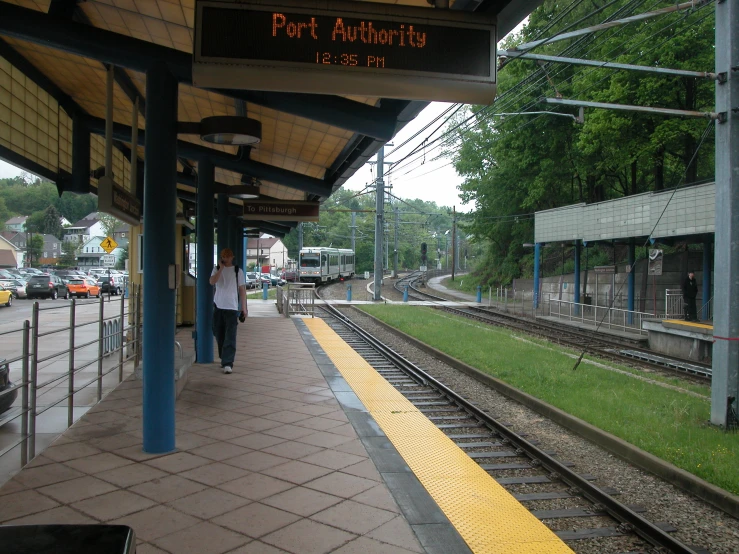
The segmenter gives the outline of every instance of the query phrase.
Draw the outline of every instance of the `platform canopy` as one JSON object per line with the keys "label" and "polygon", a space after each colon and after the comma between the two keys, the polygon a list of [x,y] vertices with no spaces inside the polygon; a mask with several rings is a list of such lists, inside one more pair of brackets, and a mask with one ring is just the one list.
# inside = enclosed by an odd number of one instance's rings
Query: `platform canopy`
{"label": "platform canopy", "polygon": [[[218,192],[246,183],[260,186],[260,198],[301,201],[306,200],[323,201],[425,107],[427,102],[370,97],[243,90],[209,90],[193,87],[192,74],[195,0],[0,0],[0,157],[56,183],[60,191],[95,192],[97,169],[104,166],[104,123],[106,103],[106,66],[114,65],[114,175],[116,182],[128,188],[132,150],[144,164],[145,71],[153,59],[164,62],[179,82],[178,189],[185,204],[195,202],[197,162],[205,154],[214,161]],[[196,124],[211,116],[246,115],[261,122],[262,141],[254,147],[220,146],[202,141],[198,134],[186,134],[188,124]],[[536,7],[541,0],[459,0],[451,3],[451,10],[474,11],[497,17],[498,37],[502,37]],[[73,171],[73,140],[89,140],[91,178],[89,184]],[[139,145],[131,145],[132,105],[139,98]],[[263,230],[283,236],[294,224],[264,222]],[[435,9],[425,0],[407,0],[393,3]],[[232,196],[230,203],[238,214],[243,200]],[[250,222],[250,226],[260,228],[260,222]]]}

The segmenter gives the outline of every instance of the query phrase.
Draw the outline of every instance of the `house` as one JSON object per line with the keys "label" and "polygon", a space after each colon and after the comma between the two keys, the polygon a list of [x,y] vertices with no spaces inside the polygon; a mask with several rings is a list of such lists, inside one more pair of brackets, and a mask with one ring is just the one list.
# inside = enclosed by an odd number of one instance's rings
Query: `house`
{"label": "house", "polygon": [[25,231],[25,224],[29,216],[17,216],[10,219],[5,222],[5,229],[8,231],[13,231],[18,232]]}
{"label": "house", "polygon": [[[82,268],[103,267],[102,257],[108,253],[102,247],[102,242],[107,239],[105,235],[98,235],[91,238],[83,244],[78,255],[78,266]],[[128,238],[115,239],[119,246],[113,250],[110,254],[116,256],[116,262],[115,267],[123,266],[123,258],[125,251],[128,246]]]}
{"label": "house", "polygon": [[60,223],[62,227],[67,227],[71,226],[71,222],[68,220],[63,216],[61,216],[60,219]]}
{"label": "house", "polygon": [[124,239],[128,240],[130,236],[130,225],[126,224],[122,224],[115,228],[112,234],[112,238],[117,242],[120,242],[120,239]]}
{"label": "house", "polygon": [[19,249],[11,242],[0,234],[0,268],[18,268],[18,253]]}
{"label": "house", "polygon": [[25,267],[27,233],[23,232],[9,231],[0,231],[0,236],[12,243],[17,249],[16,251],[18,267]]}
{"label": "house", "polygon": [[41,265],[56,265],[59,261],[62,255],[62,241],[53,235],[48,234],[44,234],[43,237],[44,244],[38,262]]}
{"label": "house", "polygon": [[70,226],[64,229],[64,241],[75,241],[81,244],[85,243],[95,236],[105,236],[102,223],[98,217],[98,212],[94,212]]}
{"label": "house", "polygon": [[258,238],[249,238],[247,242],[247,266],[255,263],[259,266],[269,266],[273,269],[280,269],[285,267],[289,259],[288,253],[287,249],[280,239],[267,236],[262,236]]}

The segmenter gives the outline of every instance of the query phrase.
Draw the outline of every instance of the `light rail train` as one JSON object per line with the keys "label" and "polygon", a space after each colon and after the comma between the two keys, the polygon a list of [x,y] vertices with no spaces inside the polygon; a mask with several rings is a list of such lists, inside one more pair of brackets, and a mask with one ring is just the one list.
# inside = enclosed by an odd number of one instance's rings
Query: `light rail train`
{"label": "light rail train", "polygon": [[304,282],[310,282],[318,284],[328,283],[335,280],[348,279],[355,275],[355,254],[353,250],[321,247],[306,247],[299,251],[299,281]]}

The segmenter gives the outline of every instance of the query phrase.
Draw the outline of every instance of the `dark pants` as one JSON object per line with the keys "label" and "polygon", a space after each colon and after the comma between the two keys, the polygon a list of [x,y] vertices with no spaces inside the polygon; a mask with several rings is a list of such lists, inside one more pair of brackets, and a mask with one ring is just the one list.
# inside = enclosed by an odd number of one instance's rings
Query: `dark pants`
{"label": "dark pants", "polygon": [[234,362],[236,347],[236,338],[239,312],[235,310],[224,310],[214,307],[213,322],[213,333],[217,341],[219,358],[221,359],[221,367],[232,366]]}
{"label": "dark pants", "polygon": [[685,319],[689,321],[697,321],[698,319],[697,315],[696,298],[684,298],[685,315]]}

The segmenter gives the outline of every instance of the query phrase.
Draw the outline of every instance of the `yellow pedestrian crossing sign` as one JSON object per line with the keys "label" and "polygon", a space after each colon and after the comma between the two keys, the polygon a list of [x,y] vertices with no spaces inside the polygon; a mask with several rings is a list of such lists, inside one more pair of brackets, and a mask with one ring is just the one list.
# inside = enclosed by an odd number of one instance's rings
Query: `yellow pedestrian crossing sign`
{"label": "yellow pedestrian crossing sign", "polygon": [[101,246],[109,255],[116,247],[117,249],[118,245],[113,238],[109,237],[107,237],[101,242]]}

